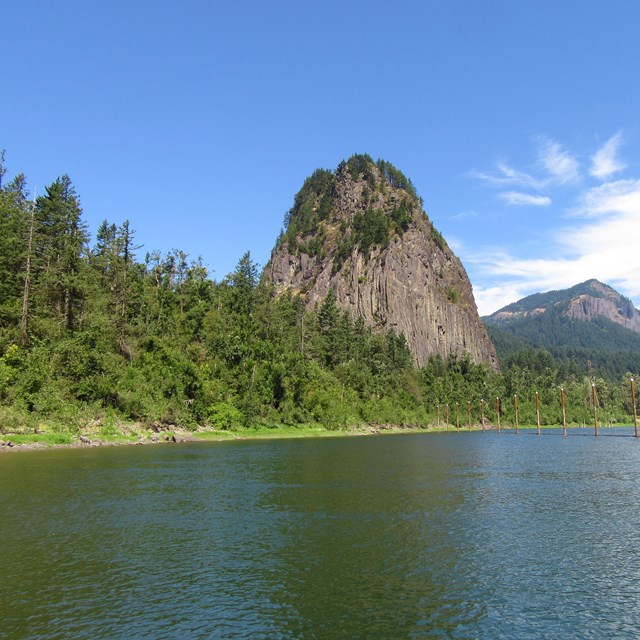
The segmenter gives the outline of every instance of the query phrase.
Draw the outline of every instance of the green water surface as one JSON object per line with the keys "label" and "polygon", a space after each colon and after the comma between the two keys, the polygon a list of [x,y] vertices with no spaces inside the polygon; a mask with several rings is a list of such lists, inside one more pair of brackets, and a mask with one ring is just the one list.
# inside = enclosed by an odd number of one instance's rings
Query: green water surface
{"label": "green water surface", "polygon": [[597,439],[578,429],[565,439],[560,433],[463,433],[209,443],[14,453],[0,456],[0,638],[330,638],[640,638],[640,445],[628,430],[610,431]]}

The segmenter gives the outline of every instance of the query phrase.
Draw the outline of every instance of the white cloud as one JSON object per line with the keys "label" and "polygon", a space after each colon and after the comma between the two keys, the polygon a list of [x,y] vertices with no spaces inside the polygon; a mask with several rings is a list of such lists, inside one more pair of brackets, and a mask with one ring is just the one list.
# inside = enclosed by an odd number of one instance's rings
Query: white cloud
{"label": "white cloud", "polygon": [[542,138],[539,154],[539,160],[542,167],[549,175],[552,182],[559,184],[565,184],[576,181],[580,178],[579,165],[578,161],[555,140]]}
{"label": "white cloud", "polygon": [[465,257],[481,276],[475,280],[487,282],[487,286],[475,286],[477,303],[481,314],[485,315],[530,293],[570,287],[592,277],[617,286],[622,293],[632,298],[640,297],[640,250],[640,180],[621,180],[590,189],[581,198],[580,206],[571,211],[575,219],[572,225],[555,231],[549,239],[547,256],[532,258],[515,257],[502,251],[486,251]]}
{"label": "white cloud", "polygon": [[588,172],[593,176],[600,179],[605,179],[618,172],[626,168],[625,164],[617,158],[618,150],[623,141],[621,133],[619,132],[607,141],[591,158],[592,164]]}
{"label": "white cloud", "polygon": [[489,315],[499,309],[528,295],[527,291],[516,284],[510,285],[503,285],[483,288],[474,285],[473,291],[480,316]]}
{"label": "white cloud", "polygon": [[593,218],[612,213],[624,213],[632,215],[640,209],[640,202],[637,197],[640,192],[640,180],[628,179],[609,182],[589,190],[582,196],[580,205],[573,209],[570,213],[575,216],[589,218]]}
{"label": "white cloud", "polygon": [[547,206],[551,205],[552,199],[546,196],[536,195],[513,191],[500,193],[499,197],[506,202],[511,205]]}

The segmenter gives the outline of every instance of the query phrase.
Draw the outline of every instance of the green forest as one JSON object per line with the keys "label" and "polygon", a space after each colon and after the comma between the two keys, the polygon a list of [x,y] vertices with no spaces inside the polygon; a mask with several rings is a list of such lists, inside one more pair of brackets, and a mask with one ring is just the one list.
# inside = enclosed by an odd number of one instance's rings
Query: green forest
{"label": "green forest", "polygon": [[[513,422],[513,395],[519,395],[520,423],[535,423],[535,391],[539,391],[542,424],[561,422],[560,387],[566,388],[569,422],[579,423],[592,420],[591,383],[597,384],[602,422],[629,423],[633,411],[629,391],[631,372],[614,379],[577,361],[558,363],[547,350],[521,348],[504,361],[500,375],[464,356],[432,359],[422,370],[415,367],[404,336],[375,333],[340,310],[331,294],[316,311],[306,311],[301,297],[277,294],[265,283],[249,252],[240,257],[234,271],[216,282],[202,262],[177,249],[165,255],[144,248],[130,221],[103,221],[92,239],[83,217],[80,197],[68,175],[59,176],[33,201],[23,174],[7,179],[3,152],[0,161],[0,433],[53,432],[79,434],[90,424],[107,435],[130,421],[159,431],[177,426],[189,429],[236,430],[259,426],[277,429],[285,425],[318,424],[334,430],[360,425],[432,426],[439,423],[480,424],[483,408],[486,422],[496,424],[498,396],[503,427]],[[385,171],[412,191],[411,184],[386,164]],[[304,192],[294,197],[293,213],[305,201]]]}
{"label": "green forest", "polygon": [[591,363],[591,367],[607,378],[614,379],[621,377],[628,371],[637,371],[640,367],[640,334],[623,327],[604,317],[596,317],[588,321],[570,319],[563,316],[561,309],[550,308],[544,313],[536,316],[516,319],[506,324],[488,325],[488,331],[500,357],[506,360],[509,356],[522,351],[524,347],[548,349],[558,363],[565,365],[581,363]]}

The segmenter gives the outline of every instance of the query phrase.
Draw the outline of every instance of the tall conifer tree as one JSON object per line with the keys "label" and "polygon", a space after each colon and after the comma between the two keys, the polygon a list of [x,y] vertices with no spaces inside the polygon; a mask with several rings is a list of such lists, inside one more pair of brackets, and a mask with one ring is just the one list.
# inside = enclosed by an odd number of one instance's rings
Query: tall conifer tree
{"label": "tall conifer tree", "polygon": [[46,195],[38,198],[36,202],[36,252],[39,270],[38,288],[41,300],[46,308],[60,321],[67,330],[72,331],[76,328],[78,312],[81,308],[83,291],[80,273],[82,266],[82,256],[85,251],[88,238],[86,227],[82,219],[82,210],[72,182],[68,176],[63,175],[46,188]]}

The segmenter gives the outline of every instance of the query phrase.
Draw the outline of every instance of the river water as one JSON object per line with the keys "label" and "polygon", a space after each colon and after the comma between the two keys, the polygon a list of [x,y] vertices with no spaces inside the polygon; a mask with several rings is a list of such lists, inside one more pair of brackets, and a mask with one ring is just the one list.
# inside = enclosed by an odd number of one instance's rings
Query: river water
{"label": "river water", "polygon": [[588,430],[576,430],[564,439],[561,432],[417,434],[294,440],[246,441],[15,453],[0,456],[0,638],[269,638],[494,638],[640,638],[640,444],[628,430],[606,430],[597,439]]}

